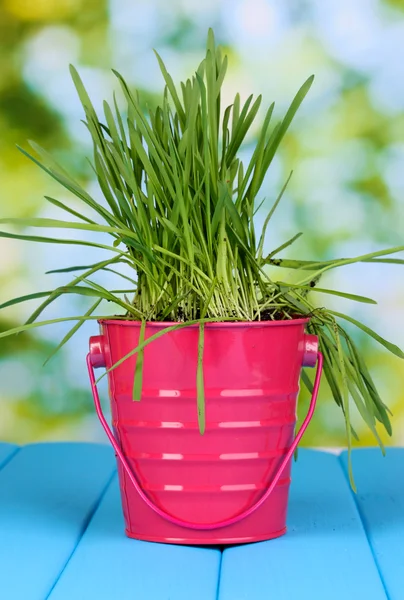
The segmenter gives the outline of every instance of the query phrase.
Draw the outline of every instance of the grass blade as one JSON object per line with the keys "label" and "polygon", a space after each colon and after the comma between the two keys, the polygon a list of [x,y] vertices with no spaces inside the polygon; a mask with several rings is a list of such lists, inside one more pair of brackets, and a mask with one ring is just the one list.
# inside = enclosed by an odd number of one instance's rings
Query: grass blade
{"label": "grass blade", "polygon": [[[144,348],[137,353],[136,360],[135,372],[134,376],[133,395],[133,401],[140,401],[142,393],[143,372],[144,358]],[[143,343],[145,339],[146,321],[142,319],[139,335],[139,344]]]}
{"label": "grass blade", "polygon": [[0,309],[3,309],[16,304],[35,299],[46,297],[53,293],[51,289],[50,291],[49,291],[34,293],[14,298],[1,304],[0,305]]}
{"label": "grass blade", "polygon": [[197,403],[198,423],[199,431],[202,436],[205,432],[206,421],[205,412],[205,402],[203,362],[204,342],[204,324],[200,323],[199,327],[198,350],[197,375],[196,377],[197,397]]}
{"label": "grass blade", "polygon": [[48,196],[44,196],[46,197],[44,198],[52,204],[74,216],[90,224],[94,224],[96,223],[92,220],[86,217],[80,213],[67,206],[58,200]]}
{"label": "grass blade", "polygon": [[85,313],[84,318],[80,319],[74,326],[63,338],[56,348],[49,354],[43,365],[44,367],[52,358],[73,336],[81,327],[85,322],[87,317],[91,316],[100,304],[102,301],[101,297],[91,306],[89,310]]}
{"label": "grass blade", "polygon": [[261,263],[264,242],[265,240],[266,230],[270,220],[272,217],[277,207],[281,200],[289,182],[292,176],[293,172],[291,171],[275,202],[272,207],[267,216],[264,222],[259,244],[257,252],[257,260]]}
{"label": "grass blade", "polygon": [[[29,331],[36,328],[59,323],[64,322],[86,320],[97,320],[110,319],[111,317],[110,315],[102,316],[91,316],[85,317],[82,315],[78,315],[80,316],[65,317],[47,320],[26,324],[21,326],[15,327],[6,331],[0,332],[0,338],[3,338]],[[122,318],[122,319],[126,320],[124,316],[118,316],[118,315],[113,317],[116,319]]]}
{"label": "grass blade", "polygon": [[346,320],[350,322],[363,331],[378,342],[388,350],[392,353],[400,358],[404,358],[404,352],[397,346],[389,342],[383,338],[378,334],[370,328],[362,323],[351,317],[342,313],[330,310],[329,313],[335,316]]}
{"label": "grass blade", "polygon": [[106,250],[111,251],[120,255],[125,255],[125,253],[115,247],[82,240],[53,238],[49,237],[41,236],[37,236],[22,234],[16,234],[0,231],[0,238],[15,239],[25,241],[29,241],[41,243],[61,244],[68,245],[74,245],[92,247]]}

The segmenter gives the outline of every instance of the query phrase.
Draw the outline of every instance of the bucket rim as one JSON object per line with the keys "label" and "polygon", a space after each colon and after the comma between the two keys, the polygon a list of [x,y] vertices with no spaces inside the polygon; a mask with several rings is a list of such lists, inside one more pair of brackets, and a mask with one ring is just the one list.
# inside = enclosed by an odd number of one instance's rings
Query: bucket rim
{"label": "bucket rim", "polygon": [[[263,321],[223,321],[205,323],[205,328],[238,328],[275,327],[299,325],[307,324],[310,320],[310,317],[285,320]],[[142,322],[130,319],[118,319],[114,318],[108,319],[103,318],[96,321],[101,325],[116,325],[126,327],[139,327]],[[160,329],[182,324],[181,322],[163,321],[147,321],[145,325],[149,328],[153,328]],[[192,325],[187,326],[187,328],[198,328],[199,324],[197,323]]]}

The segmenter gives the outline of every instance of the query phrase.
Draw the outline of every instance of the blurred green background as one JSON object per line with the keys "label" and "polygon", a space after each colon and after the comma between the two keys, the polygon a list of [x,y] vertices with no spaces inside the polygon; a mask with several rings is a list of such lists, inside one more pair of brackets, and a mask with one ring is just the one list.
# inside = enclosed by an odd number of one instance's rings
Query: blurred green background
{"label": "blurred green background", "polygon": [[[35,0],[0,0],[0,203],[2,216],[46,216],[59,218],[58,210],[45,205],[44,194],[75,204],[58,186],[15,149],[17,143],[27,148],[26,139],[34,139],[53,154],[97,195],[86,158],[92,152],[82,119],[83,114],[68,72],[69,62],[78,67],[97,109],[118,87],[110,68],[117,68],[152,104],[159,99],[162,81],[152,49],[157,48],[176,80],[188,77],[202,58],[208,26],[213,26],[218,41],[226,48],[230,61],[224,101],[229,104],[237,90],[244,99],[251,93],[264,95],[264,107],[274,100],[280,117],[300,85],[313,72],[316,81],[281,149],[261,192],[266,201],[257,218],[262,221],[291,168],[295,172],[267,237],[268,251],[301,230],[305,233],[286,256],[314,259],[352,256],[404,243],[404,0],[276,0]],[[88,324],[43,368],[43,362],[69,328],[59,324],[0,341],[0,439],[20,443],[51,439],[105,440],[95,417],[85,367],[88,337],[98,332],[94,323]],[[321,302],[357,317],[403,348],[404,270],[401,266],[364,264],[343,268],[328,276],[324,286],[373,297],[379,306],[364,305],[330,297],[318,297]],[[62,275],[44,275],[47,270],[83,263],[83,250],[63,246],[53,247],[0,239],[0,302],[67,281]],[[404,363],[355,332],[383,396],[393,412],[394,435],[386,443],[402,444],[404,440]],[[336,446],[345,445],[344,420],[323,385],[318,411],[304,439],[305,445]],[[35,303],[4,309],[0,314],[0,329],[21,324],[35,307]],[[48,318],[77,314],[86,302],[64,298],[47,311]],[[357,427],[363,446],[374,443],[359,420]],[[85,249],[85,264],[95,262],[100,256]],[[302,415],[308,399],[303,395],[299,411]],[[254,139],[249,139],[244,152],[249,153]]]}

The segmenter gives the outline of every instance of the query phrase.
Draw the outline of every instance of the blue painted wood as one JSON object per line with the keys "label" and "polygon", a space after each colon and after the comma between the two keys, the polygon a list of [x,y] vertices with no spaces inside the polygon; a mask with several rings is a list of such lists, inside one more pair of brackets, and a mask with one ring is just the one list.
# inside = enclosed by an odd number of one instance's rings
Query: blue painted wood
{"label": "blue painted wood", "polygon": [[[0,599],[11,600],[87,600],[96,599],[143,600],[213,600],[217,595],[221,558],[219,550],[154,544],[127,539],[123,533],[123,521],[116,477],[103,495],[115,467],[113,455],[108,447],[83,444],[40,444],[19,449],[10,445],[0,444]],[[346,466],[346,454],[339,458],[323,453],[303,450],[294,469],[288,521],[289,531],[285,537],[272,541],[227,549],[223,555],[219,592],[219,600],[288,600],[296,596],[301,600],[335,600],[355,598],[370,600],[403,600],[404,583],[404,450],[390,449],[385,460],[377,450],[355,450],[354,455],[354,470],[359,492],[356,498],[351,493],[343,470]]]}
{"label": "blue painted wood", "polygon": [[18,451],[18,447],[12,444],[4,443],[0,443],[0,470],[4,464],[11,459],[14,454]]}
{"label": "blue painted wood", "polygon": [[[398,449],[388,448],[386,456],[382,456],[380,449],[361,449],[355,450],[353,458],[353,468],[358,492],[356,498],[357,505],[361,515],[375,559],[390,600],[402,600],[404,596],[404,449]],[[345,452],[341,457],[341,461],[347,471],[347,456]]]}
{"label": "blue painted wood", "polygon": [[387,600],[357,509],[337,456],[301,449],[298,460],[293,469],[293,480],[289,507],[288,532],[284,537],[270,541],[227,549],[223,554],[219,596],[219,600],[291,600],[295,598],[302,600],[336,600],[362,598],[369,600]]}
{"label": "blue painted wood", "polygon": [[127,538],[124,534],[124,527],[117,478],[114,479],[109,489],[71,559],[65,569],[50,596],[48,600],[93,600],[216,600],[221,558],[219,550],[143,542]]}
{"label": "blue painted wood", "polygon": [[45,600],[56,579],[66,564],[115,469],[115,462],[113,454],[108,447],[86,444],[40,444],[23,447],[0,471],[0,597],[5,600]]}

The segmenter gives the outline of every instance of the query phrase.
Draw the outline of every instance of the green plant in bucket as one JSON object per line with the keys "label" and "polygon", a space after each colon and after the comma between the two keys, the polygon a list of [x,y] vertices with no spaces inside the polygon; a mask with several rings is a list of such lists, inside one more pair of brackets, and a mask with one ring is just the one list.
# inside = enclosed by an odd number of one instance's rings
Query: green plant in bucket
{"label": "green plant in bucket", "polygon": [[[137,320],[143,323],[140,344],[121,361],[138,352],[138,357],[133,390],[134,400],[140,400],[142,384],[142,351],[146,345],[167,332],[193,324],[199,324],[198,366],[196,376],[199,427],[202,434],[205,427],[203,368],[204,323],[218,321],[247,321],[289,319],[299,316],[311,316],[308,331],[318,336],[324,357],[324,371],[335,401],[343,411],[349,449],[354,435],[350,416],[350,397],[354,402],[361,416],[383,449],[376,427],[378,421],[391,434],[388,411],[354,341],[341,324],[344,320],[352,323],[397,356],[404,357],[401,350],[352,317],[324,308],[317,308],[312,296],[318,292],[340,296],[357,302],[376,303],[368,298],[318,286],[322,275],[331,269],[358,262],[385,262],[403,264],[404,260],[384,257],[404,250],[404,245],[352,258],[318,262],[277,258],[279,253],[297,240],[301,232],[264,256],[264,242],[269,222],[285,191],[290,175],[268,213],[261,232],[255,230],[254,217],[260,205],[259,195],[266,174],[298,108],[312,85],[313,76],[309,77],[298,91],[283,119],[273,126],[273,103],[267,110],[250,160],[245,165],[239,157],[244,139],[250,131],[261,104],[261,95],[254,100],[252,94],[243,105],[237,93],[231,106],[222,107],[221,91],[228,63],[209,30],[206,55],[191,79],[176,87],[161,58],[157,57],[165,83],[163,97],[157,109],[144,111],[137,92],[131,90],[121,75],[114,70],[127,104],[126,112],[120,109],[114,96],[112,106],[104,101],[104,116],[98,116],[76,70],[71,66],[71,74],[85,112],[85,124],[91,137],[94,149],[92,166],[105,202],[97,201],[43,149],[33,142],[29,142],[39,159],[20,148],[22,152],[80,200],[83,206],[83,212],[49,196],[45,199],[68,215],[65,220],[40,218],[24,219],[1,219],[1,224],[82,231],[82,238],[45,237],[22,233],[0,232],[1,237],[55,244],[72,244],[108,250],[111,257],[89,266],[71,266],[53,272],[78,273],[65,286],[16,298],[4,303],[1,308],[32,299],[44,299],[24,325],[1,333],[2,337],[60,321],[76,321],[75,325],[59,344],[57,351],[73,336],[86,320],[102,318],[94,314],[100,304],[106,301],[115,305],[120,312],[116,318]],[[84,315],[39,321],[42,311],[63,294],[87,295],[94,302]],[[125,280],[126,289],[110,290],[95,282],[92,276],[102,271],[111,271]],[[168,321],[167,328],[144,341],[146,321]],[[292,283],[278,279],[275,266],[298,270],[301,279]],[[87,232],[111,234],[111,244],[99,243],[87,239]],[[311,392],[312,382],[303,371],[303,382]],[[126,274],[128,267],[133,270],[133,277]]]}

